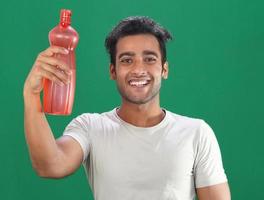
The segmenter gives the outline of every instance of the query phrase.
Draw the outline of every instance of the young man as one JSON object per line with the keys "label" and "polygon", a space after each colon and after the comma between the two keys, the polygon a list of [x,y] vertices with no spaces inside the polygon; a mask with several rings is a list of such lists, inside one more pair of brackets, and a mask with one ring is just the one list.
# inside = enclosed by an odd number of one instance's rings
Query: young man
{"label": "young man", "polygon": [[[167,31],[152,20],[146,17],[130,17],[120,22],[106,38],[105,44],[110,56],[110,76],[116,82],[122,101],[120,106],[108,112],[100,114],[93,114],[85,113],[72,120],[60,138],[55,139],[44,114],[41,110],[40,92],[42,91],[42,85],[43,77],[57,82],[67,84],[68,78],[68,69],[66,65],[52,56],[55,53],[67,54],[67,50],[53,46],[40,53],[24,85],[25,117],[25,132],[32,162],[34,168],[41,177],[62,178],[74,172],[82,163],[85,168],[89,182],[96,200],[194,200],[196,192],[199,200],[230,200],[230,195],[226,177],[222,164],[220,150],[215,136],[211,128],[202,120],[185,117],[173,113],[160,107],[159,94],[162,79],[168,78],[168,63],[166,59],[166,52],[165,43],[172,37]],[[65,71],[65,74],[58,70],[56,66]]]}

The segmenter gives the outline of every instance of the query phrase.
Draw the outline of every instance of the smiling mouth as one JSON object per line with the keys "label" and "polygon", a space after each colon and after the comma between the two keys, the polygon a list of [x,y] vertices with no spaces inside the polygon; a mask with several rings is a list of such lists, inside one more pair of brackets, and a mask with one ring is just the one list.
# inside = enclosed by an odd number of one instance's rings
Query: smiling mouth
{"label": "smiling mouth", "polygon": [[131,80],[128,82],[130,86],[135,87],[136,87],[140,88],[145,86],[149,84],[150,82],[150,80]]}

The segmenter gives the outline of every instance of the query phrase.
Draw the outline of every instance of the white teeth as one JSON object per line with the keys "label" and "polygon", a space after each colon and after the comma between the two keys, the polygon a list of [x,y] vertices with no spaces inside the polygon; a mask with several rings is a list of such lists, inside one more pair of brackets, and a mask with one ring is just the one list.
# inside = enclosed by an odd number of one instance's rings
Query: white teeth
{"label": "white teeth", "polygon": [[129,85],[136,86],[142,86],[147,84],[149,82],[146,80],[143,80],[139,81],[132,81],[128,82],[131,84]]}

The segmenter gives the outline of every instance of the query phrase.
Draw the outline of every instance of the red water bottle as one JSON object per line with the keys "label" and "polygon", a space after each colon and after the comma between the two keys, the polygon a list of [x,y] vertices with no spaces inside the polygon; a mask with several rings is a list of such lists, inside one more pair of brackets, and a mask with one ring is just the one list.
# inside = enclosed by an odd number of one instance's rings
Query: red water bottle
{"label": "red water bottle", "polygon": [[60,15],[60,23],[54,28],[49,32],[49,39],[50,45],[54,45],[63,47],[68,49],[69,53],[65,55],[59,54],[53,55],[66,63],[69,67],[71,72],[70,77],[70,82],[66,85],[61,86],[50,80],[45,79],[43,92],[43,98],[44,112],[49,114],[60,115],[67,115],[71,114],[73,105],[74,99],[76,76],[75,50],[79,39],[78,33],[71,27],[71,10],[62,9]]}

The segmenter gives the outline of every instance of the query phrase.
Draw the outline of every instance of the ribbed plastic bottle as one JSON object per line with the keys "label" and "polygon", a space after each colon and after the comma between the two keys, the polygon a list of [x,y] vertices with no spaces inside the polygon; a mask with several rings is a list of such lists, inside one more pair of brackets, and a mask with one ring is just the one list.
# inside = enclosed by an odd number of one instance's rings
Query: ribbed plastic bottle
{"label": "ribbed plastic bottle", "polygon": [[52,81],[45,79],[44,83],[43,96],[43,102],[44,112],[48,114],[59,115],[71,115],[74,99],[76,79],[76,70],[75,53],[75,49],[77,45],[79,38],[78,34],[71,26],[71,10],[62,9],[60,15],[60,23],[54,28],[49,32],[49,39],[50,45],[54,45],[63,47],[68,49],[69,53],[65,55],[59,54],[53,55],[68,64],[71,71],[70,80],[69,84],[61,86]]}

